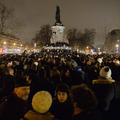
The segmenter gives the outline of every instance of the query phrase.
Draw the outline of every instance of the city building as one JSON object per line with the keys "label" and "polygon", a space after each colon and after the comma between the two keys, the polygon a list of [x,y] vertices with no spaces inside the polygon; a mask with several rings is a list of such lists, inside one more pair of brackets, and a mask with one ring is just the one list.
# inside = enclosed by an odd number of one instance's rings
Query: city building
{"label": "city building", "polygon": [[15,37],[15,36],[7,34],[0,34],[0,53],[21,53],[19,52],[23,51],[23,45],[20,40],[20,39]]}
{"label": "city building", "polygon": [[113,54],[116,53],[120,53],[120,29],[115,29],[108,33],[107,37],[106,35],[106,40],[104,46],[104,50],[105,52],[110,54],[113,53]]}

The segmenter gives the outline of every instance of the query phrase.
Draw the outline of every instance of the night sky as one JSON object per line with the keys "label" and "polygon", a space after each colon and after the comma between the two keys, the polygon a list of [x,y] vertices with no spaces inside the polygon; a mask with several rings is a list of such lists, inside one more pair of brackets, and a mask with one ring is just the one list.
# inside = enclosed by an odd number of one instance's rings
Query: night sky
{"label": "night sky", "polygon": [[99,44],[104,43],[104,39],[105,33],[109,32],[113,29],[120,28],[120,0],[0,0],[5,3],[7,7],[16,9],[15,10],[15,16],[25,24],[25,26],[19,34],[18,36],[22,42],[26,42],[24,41],[30,42],[34,36],[34,35],[38,29],[39,30],[42,25],[45,24],[49,24],[52,26],[55,22],[55,17],[56,5],[59,5],[60,8],[61,20],[66,29],[74,28],[78,28],[79,30],[83,30],[86,28],[92,28],[96,29],[96,33],[97,33],[95,40],[95,45]]}

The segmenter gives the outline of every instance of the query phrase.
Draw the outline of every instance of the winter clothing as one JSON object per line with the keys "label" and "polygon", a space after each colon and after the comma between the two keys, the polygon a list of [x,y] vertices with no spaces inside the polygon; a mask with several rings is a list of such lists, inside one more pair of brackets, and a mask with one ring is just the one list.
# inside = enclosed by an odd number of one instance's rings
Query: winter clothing
{"label": "winter clothing", "polygon": [[19,119],[24,117],[24,115],[29,109],[30,108],[27,102],[17,97],[16,94],[13,94],[6,99],[0,104],[0,120],[19,120]]}
{"label": "winter clothing", "polygon": [[73,116],[72,120],[102,120],[100,113],[96,110],[93,110],[89,112],[82,112],[79,114]]}
{"label": "winter clothing", "polygon": [[50,109],[50,111],[55,117],[55,119],[64,120],[70,120],[72,116],[73,112],[73,106],[70,100],[69,99],[63,103],[60,103],[58,100],[58,98],[55,98],[53,101],[52,105]]}
{"label": "winter clothing", "polygon": [[54,120],[54,116],[50,113],[49,112],[42,114],[35,111],[30,110],[29,112],[25,114],[24,118],[28,120]]}
{"label": "winter clothing", "polygon": [[104,77],[105,78],[110,78],[111,76],[111,69],[107,66],[103,66],[105,67],[101,68],[100,72],[100,76]]}
{"label": "winter clothing", "polygon": [[2,84],[0,90],[0,100],[1,100],[5,97],[10,95],[13,91],[15,86],[15,82],[14,84],[15,80],[14,77],[11,75],[4,75],[3,79],[2,77],[1,79],[2,83],[1,81]]}
{"label": "winter clothing", "polygon": [[113,120],[118,120],[119,117],[120,119],[120,82],[115,82],[111,84],[108,89],[105,95],[103,101],[104,99],[103,104],[104,104],[103,109],[104,110],[108,112],[107,115],[107,119],[111,120],[115,119]]}
{"label": "winter clothing", "polygon": [[30,110],[25,114],[24,119],[31,120],[54,120],[54,116],[50,113],[48,111],[52,103],[52,97],[49,92],[45,91],[40,91],[38,92],[33,96],[32,103],[33,110]]}
{"label": "winter clothing", "polygon": [[111,84],[115,82],[115,80],[109,79],[103,77],[99,77],[97,80],[93,80],[92,83],[92,88],[95,94],[98,99],[99,102],[98,107],[102,114],[104,120],[105,118],[106,120],[106,114],[104,110],[103,112],[103,108],[104,104],[103,102],[104,100],[104,96],[105,96],[107,91],[109,88]]}

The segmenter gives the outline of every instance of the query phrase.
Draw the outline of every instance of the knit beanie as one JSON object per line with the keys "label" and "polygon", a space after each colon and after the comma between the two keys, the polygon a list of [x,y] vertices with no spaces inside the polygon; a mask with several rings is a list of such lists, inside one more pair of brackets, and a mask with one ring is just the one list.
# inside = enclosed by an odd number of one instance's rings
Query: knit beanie
{"label": "knit beanie", "polygon": [[111,70],[108,66],[103,66],[105,67],[101,68],[100,72],[100,76],[105,77],[103,78],[107,78],[111,77],[111,73],[112,75]]}
{"label": "knit beanie", "polygon": [[51,106],[52,102],[52,97],[50,93],[46,91],[40,91],[36,93],[33,97],[32,102],[32,106],[34,110],[40,113],[44,113],[48,111]]}
{"label": "knit beanie", "polygon": [[15,81],[15,87],[30,86],[30,84],[26,79],[26,77],[19,77],[21,78],[17,78]]}

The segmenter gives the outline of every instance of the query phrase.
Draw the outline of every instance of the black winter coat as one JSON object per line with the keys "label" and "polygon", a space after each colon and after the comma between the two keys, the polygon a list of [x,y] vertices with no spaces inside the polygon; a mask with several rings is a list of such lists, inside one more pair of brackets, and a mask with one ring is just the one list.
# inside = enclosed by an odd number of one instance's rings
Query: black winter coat
{"label": "black winter coat", "polygon": [[72,120],[102,120],[102,119],[101,115],[97,109],[93,110],[89,112],[81,112],[80,114],[76,115],[73,116]]}
{"label": "black winter coat", "polygon": [[19,98],[14,94],[13,94],[6,99],[0,104],[0,120],[20,120],[18,119],[23,118],[25,113],[28,112],[29,108],[29,106],[26,101],[23,100]]}
{"label": "black winter coat", "polygon": [[50,109],[50,111],[55,117],[55,119],[62,120],[70,120],[72,116],[73,112],[73,106],[70,100],[69,99],[63,103],[60,103],[56,97],[53,101],[52,105]]}

